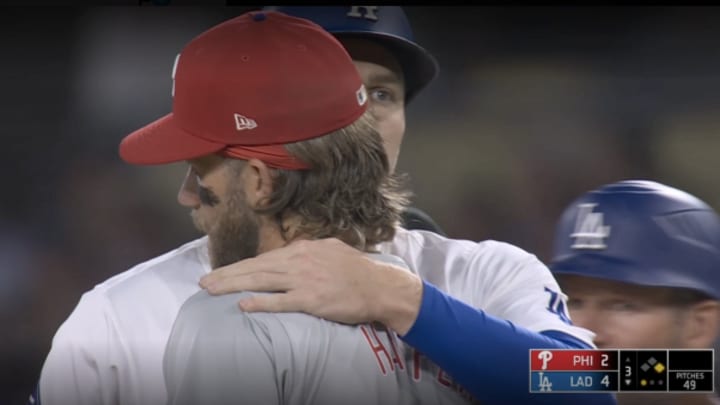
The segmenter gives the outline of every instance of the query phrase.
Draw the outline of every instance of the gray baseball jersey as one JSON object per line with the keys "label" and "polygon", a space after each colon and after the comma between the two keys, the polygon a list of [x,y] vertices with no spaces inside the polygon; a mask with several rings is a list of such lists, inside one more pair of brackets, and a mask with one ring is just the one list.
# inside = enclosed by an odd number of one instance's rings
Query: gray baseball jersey
{"label": "gray baseball jersey", "polygon": [[[395,333],[377,324],[349,326],[298,313],[242,313],[237,306],[239,299],[252,293],[239,293],[213,297],[202,290],[190,298],[182,307],[175,322],[164,357],[164,372],[170,405],[188,404],[301,405],[442,404],[469,404],[473,400],[433,363],[400,340]],[[387,255],[371,255],[375,258],[407,267],[398,257]]]}

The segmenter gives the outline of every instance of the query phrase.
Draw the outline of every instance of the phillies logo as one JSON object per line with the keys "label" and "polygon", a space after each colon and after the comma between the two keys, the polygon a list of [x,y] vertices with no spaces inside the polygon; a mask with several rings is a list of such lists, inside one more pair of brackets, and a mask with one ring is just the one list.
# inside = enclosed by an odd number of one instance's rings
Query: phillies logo
{"label": "phillies logo", "polygon": [[543,362],[541,367],[542,371],[547,369],[547,364],[553,357],[553,353],[547,350],[544,350],[537,354],[538,359],[539,359]]}

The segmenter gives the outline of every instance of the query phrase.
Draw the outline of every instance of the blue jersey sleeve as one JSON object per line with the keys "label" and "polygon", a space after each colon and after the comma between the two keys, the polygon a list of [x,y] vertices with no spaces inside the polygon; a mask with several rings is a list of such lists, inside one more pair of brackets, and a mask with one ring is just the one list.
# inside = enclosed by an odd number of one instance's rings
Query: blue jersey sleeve
{"label": "blue jersey sleeve", "polygon": [[416,322],[402,339],[432,360],[459,384],[483,404],[572,404],[595,405],[616,403],[613,394],[585,394],[579,393],[529,394],[529,350],[536,348],[563,349],[589,349],[588,345],[570,335],[560,332],[535,333],[476,309],[444,293],[425,281],[421,307]]}

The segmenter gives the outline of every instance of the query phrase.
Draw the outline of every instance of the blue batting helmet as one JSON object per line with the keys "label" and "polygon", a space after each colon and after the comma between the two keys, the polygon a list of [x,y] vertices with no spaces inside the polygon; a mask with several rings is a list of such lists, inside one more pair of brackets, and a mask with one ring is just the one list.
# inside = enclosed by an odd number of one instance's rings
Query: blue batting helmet
{"label": "blue batting helmet", "polygon": [[398,6],[274,6],[262,8],[266,10],[274,10],[294,16],[311,20],[336,36],[351,36],[360,37],[377,42],[391,51],[399,61],[405,80],[406,93],[404,98],[408,102],[438,75],[439,69],[436,59],[426,50],[415,42],[410,24],[402,8]]}
{"label": "blue batting helmet", "polygon": [[556,228],[553,257],[550,267],[555,275],[571,274],[646,286],[686,288],[698,291],[716,299],[720,299],[720,218],[716,212],[701,200],[683,191],[651,181],[631,180],[610,184],[585,194],[574,201],[563,213]]}

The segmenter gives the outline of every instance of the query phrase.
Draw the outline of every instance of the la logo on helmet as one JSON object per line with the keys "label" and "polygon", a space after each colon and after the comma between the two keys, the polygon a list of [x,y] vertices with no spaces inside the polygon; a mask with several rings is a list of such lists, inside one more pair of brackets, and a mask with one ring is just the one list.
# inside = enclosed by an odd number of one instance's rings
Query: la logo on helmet
{"label": "la logo on helmet", "polygon": [[576,239],[571,248],[580,249],[604,249],[607,247],[603,240],[608,237],[610,233],[610,226],[603,225],[603,213],[599,212],[592,212],[594,208],[598,204],[592,203],[578,204],[578,214],[574,231],[569,237]]}
{"label": "la logo on helmet", "polygon": [[[378,6],[351,6],[351,10],[347,14],[347,16],[352,17],[370,19],[368,20],[377,21],[378,19],[377,13],[378,9]],[[364,13],[359,12],[363,8]]]}

